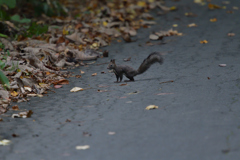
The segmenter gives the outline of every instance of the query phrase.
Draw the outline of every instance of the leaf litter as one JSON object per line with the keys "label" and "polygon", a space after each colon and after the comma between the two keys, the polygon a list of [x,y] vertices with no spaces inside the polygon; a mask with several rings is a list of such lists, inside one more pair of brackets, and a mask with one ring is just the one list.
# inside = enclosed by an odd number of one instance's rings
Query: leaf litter
{"label": "leaf litter", "polygon": [[[76,1],[71,4],[66,4],[67,7],[75,6],[75,9],[70,11],[72,15],[78,15],[75,17],[48,17],[44,15],[37,20],[36,24],[48,24],[48,30],[45,34],[34,35],[31,37],[26,37],[23,35],[19,35],[16,41],[11,41],[6,38],[0,38],[1,43],[6,47],[0,50],[1,52],[0,60],[4,65],[2,69],[3,74],[7,76],[10,82],[10,87],[6,92],[4,85],[0,84],[0,114],[7,112],[10,102],[25,102],[31,100],[28,98],[34,96],[43,97],[52,86],[56,89],[70,83],[65,79],[70,77],[71,73],[63,70],[72,67],[85,65],[83,61],[95,60],[104,57],[108,57],[108,51],[104,51],[100,48],[109,45],[114,40],[122,38],[127,42],[132,42],[138,39],[131,39],[138,34],[138,29],[143,28],[147,28],[151,25],[157,24],[148,10],[158,8],[165,14],[170,11],[178,9],[174,6],[170,7],[165,6],[163,0],[155,1],[144,0],[136,2],[133,0],[128,1],[122,0],[116,0],[104,2],[93,0],[84,5],[79,5]],[[170,30],[166,32],[158,32],[154,33],[159,40],[162,36],[181,35],[176,31]],[[4,20],[4,23],[12,28],[18,28],[12,23]],[[78,79],[82,76],[76,76]]]}

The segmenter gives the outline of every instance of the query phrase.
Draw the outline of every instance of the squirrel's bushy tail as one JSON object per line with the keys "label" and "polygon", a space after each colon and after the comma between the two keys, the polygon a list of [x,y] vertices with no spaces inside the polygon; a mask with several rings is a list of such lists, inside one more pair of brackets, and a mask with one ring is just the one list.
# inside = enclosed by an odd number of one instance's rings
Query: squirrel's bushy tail
{"label": "squirrel's bushy tail", "polygon": [[137,74],[141,74],[145,72],[146,70],[150,68],[151,65],[157,62],[159,62],[161,65],[163,62],[163,58],[159,52],[154,52],[152,53],[145,59],[144,60],[140,66],[139,67],[137,71]]}

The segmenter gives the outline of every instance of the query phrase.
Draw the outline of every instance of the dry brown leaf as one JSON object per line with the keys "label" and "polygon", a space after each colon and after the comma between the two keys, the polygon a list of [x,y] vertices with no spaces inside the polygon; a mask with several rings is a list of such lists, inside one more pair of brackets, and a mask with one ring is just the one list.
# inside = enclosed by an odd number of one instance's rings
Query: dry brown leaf
{"label": "dry brown leaf", "polygon": [[208,6],[209,9],[220,9],[223,8],[219,6],[214,4],[209,3]]}
{"label": "dry brown leaf", "polygon": [[17,114],[13,114],[12,117],[13,118],[27,118],[31,117],[32,113],[33,114],[32,110],[28,110],[30,111],[22,112],[21,112]]}
{"label": "dry brown leaf", "polygon": [[96,76],[97,74],[98,73],[93,73],[92,76]]}
{"label": "dry brown leaf", "polygon": [[69,81],[65,79],[61,79],[61,80],[53,82],[54,85],[61,84],[69,84]]}
{"label": "dry brown leaf", "polygon": [[79,75],[75,75],[76,78],[81,78],[83,76]]}
{"label": "dry brown leaf", "polygon": [[235,36],[235,33],[228,33],[227,35],[230,37]]}
{"label": "dry brown leaf", "polygon": [[11,107],[13,108],[11,109],[15,110],[19,110],[19,109],[18,105],[15,105]]}

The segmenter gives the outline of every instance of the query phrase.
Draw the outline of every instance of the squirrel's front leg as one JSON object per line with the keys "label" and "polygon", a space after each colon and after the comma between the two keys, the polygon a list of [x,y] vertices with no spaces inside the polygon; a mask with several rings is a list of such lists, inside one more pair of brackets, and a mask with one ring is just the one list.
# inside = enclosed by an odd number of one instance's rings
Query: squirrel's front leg
{"label": "squirrel's front leg", "polygon": [[119,78],[120,77],[116,74],[115,73],[117,81],[113,82],[115,83],[118,83]]}

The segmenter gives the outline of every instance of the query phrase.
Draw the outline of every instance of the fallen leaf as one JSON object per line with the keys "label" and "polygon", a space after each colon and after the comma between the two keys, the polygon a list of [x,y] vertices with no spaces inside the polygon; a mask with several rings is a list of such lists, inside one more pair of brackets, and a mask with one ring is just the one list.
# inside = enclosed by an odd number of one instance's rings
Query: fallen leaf
{"label": "fallen leaf", "polygon": [[123,83],[118,86],[124,86],[129,85],[127,83]]}
{"label": "fallen leaf", "polygon": [[98,73],[93,73],[92,76],[96,76],[97,74]]}
{"label": "fallen leaf", "polygon": [[61,79],[61,80],[53,82],[54,85],[61,84],[69,84],[69,81],[65,79]]}
{"label": "fallen leaf", "polygon": [[13,108],[11,109],[15,110],[19,110],[19,109],[18,105],[16,105],[11,107]]}
{"label": "fallen leaf", "polygon": [[171,7],[170,8],[171,11],[176,11],[177,9],[177,7],[175,6],[173,6]]}
{"label": "fallen leaf", "polygon": [[32,88],[30,87],[24,87],[24,89],[30,92],[32,91]]}
{"label": "fallen leaf", "polygon": [[36,97],[38,95],[36,94],[27,94],[28,97]]}
{"label": "fallen leaf", "polygon": [[18,92],[14,91],[12,91],[11,94],[14,98],[15,97],[18,95]]}
{"label": "fallen leaf", "polygon": [[109,135],[113,135],[117,133],[113,132],[110,132],[112,131],[108,132]]}
{"label": "fallen leaf", "polygon": [[220,9],[223,8],[219,6],[214,4],[209,3],[208,6],[209,9]]}
{"label": "fallen leaf", "polygon": [[53,87],[57,89],[62,87],[62,85],[54,85],[55,86]]}
{"label": "fallen leaf", "polygon": [[173,27],[178,27],[178,24],[173,24]]}
{"label": "fallen leaf", "polygon": [[224,64],[219,64],[220,67],[226,67],[228,65]]}
{"label": "fallen leaf", "polygon": [[83,91],[83,88],[77,87],[75,87],[71,89],[70,92],[74,92]]}
{"label": "fallen leaf", "polygon": [[239,8],[235,6],[231,7],[235,10],[238,10]]}
{"label": "fallen leaf", "polygon": [[159,38],[160,37],[154,34],[150,34],[149,37],[149,39],[154,40],[158,40]]}
{"label": "fallen leaf", "polygon": [[196,27],[198,26],[194,23],[190,23],[192,24],[188,24],[188,27]]}
{"label": "fallen leaf", "polygon": [[65,123],[66,122],[71,122],[71,120],[70,119],[66,119]]}
{"label": "fallen leaf", "polygon": [[174,82],[173,80],[169,80],[171,81],[160,82],[159,84],[165,83]]}
{"label": "fallen leaf", "polygon": [[133,91],[135,92],[128,93],[128,95],[137,94],[141,92],[139,91]]}
{"label": "fallen leaf", "polygon": [[88,145],[84,145],[82,146],[76,146],[76,150],[85,150],[90,148],[90,146]]}
{"label": "fallen leaf", "polygon": [[109,90],[102,90],[98,89],[97,92],[107,92]]}
{"label": "fallen leaf", "polygon": [[85,72],[81,70],[80,69],[81,74],[84,74]]}
{"label": "fallen leaf", "polygon": [[209,42],[207,40],[203,40],[199,42],[202,44],[205,44]]}
{"label": "fallen leaf", "polygon": [[186,11],[185,16],[190,17],[197,17],[197,15],[191,12],[187,12]]}
{"label": "fallen leaf", "polygon": [[129,57],[122,60],[126,61],[124,62],[129,61],[131,60],[131,57]]}
{"label": "fallen leaf", "polygon": [[83,76],[79,75],[75,75],[76,78],[81,78]]}
{"label": "fallen leaf", "polygon": [[83,132],[83,136],[89,137],[92,136],[89,132]]}
{"label": "fallen leaf", "polygon": [[145,108],[147,110],[158,109],[158,106],[154,105],[150,105]]}
{"label": "fallen leaf", "polygon": [[33,114],[32,110],[28,110],[30,111],[21,112],[17,114],[13,114],[12,117],[13,118],[27,118],[31,117],[32,113]]}
{"label": "fallen leaf", "polygon": [[12,136],[13,137],[19,137],[19,135],[13,133]]}
{"label": "fallen leaf", "polygon": [[216,22],[217,20],[217,18],[214,18],[210,19],[210,22]]}
{"label": "fallen leaf", "polygon": [[235,36],[235,33],[228,33],[227,35],[230,37]]}
{"label": "fallen leaf", "polygon": [[0,141],[0,145],[1,145],[5,146],[10,144],[11,141],[6,139],[4,139]]}
{"label": "fallen leaf", "polygon": [[156,95],[166,95],[173,94],[175,93],[159,93]]}

